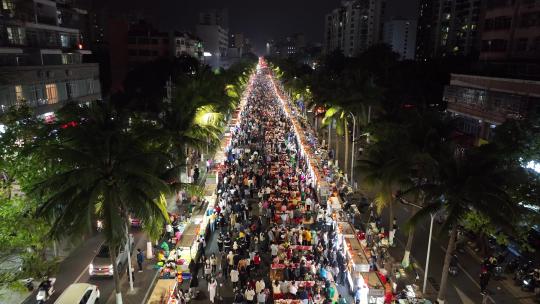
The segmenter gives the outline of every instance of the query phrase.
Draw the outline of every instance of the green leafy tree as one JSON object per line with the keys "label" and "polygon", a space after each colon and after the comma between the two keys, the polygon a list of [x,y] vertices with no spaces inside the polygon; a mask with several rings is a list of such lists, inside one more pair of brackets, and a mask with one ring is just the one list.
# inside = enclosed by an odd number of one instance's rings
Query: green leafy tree
{"label": "green leafy tree", "polygon": [[488,154],[484,153],[481,149],[472,149],[463,155],[456,157],[454,149],[449,148],[438,157],[438,178],[434,182],[422,184],[420,187],[426,195],[427,204],[410,219],[413,224],[435,212],[443,210],[446,214],[446,219],[442,226],[441,231],[450,231],[450,235],[445,256],[439,292],[437,297],[439,301],[445,301],[448,284],[448,269],[455,246],[457,234],[457,227],[471,210],[475,210],[494,224],[507,226],[519,215],[519,208],[505,190],[508,176],[508,170],[501,166],[499,162]]}
{"label": "green leafy tree", "polygon": [[110,249],[117,303],[122,302],[119,278],[119,269],[114,257],[118,254],[117,249],[127,241],[128,214],[141,219],[146,227],[162,227],[168,219],[165,202],[163,195],[169,191],[169,186],[163,177],[167,175],[171,161],[167,154],[148,148],[139,135],[129,132],[127,118],[104,103],[95,103],[88,107],[67,106],[60,114],[61,120],[69,120],[77,118],[81,121],[78,126],[60,130],[54,138],[45,142],[37,143],[31,152],[43,159],[51,159],[62,165],[62,170],[33,185],[32,193],[43,199],[37,211],[37,216],[52,220],[51,236],[58,238],[65,235],[80,235],[84,233],[92,220],[97,217],[103,220],[105,239]]}

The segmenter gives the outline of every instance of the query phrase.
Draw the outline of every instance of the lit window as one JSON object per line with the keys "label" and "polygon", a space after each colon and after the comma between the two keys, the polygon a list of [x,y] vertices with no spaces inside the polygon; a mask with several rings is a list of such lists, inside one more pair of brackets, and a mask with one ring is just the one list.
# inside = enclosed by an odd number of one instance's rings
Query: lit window
{"label": "lit window", "polygon": [[69,46],[69,38],[67,34],[61,34],[60,37],[61,42],[61,46],[64,48],[68,48]]}
{"label": "lit window", "polygon": [[58,93],[56,84],[46,84],[46,91],[48,102],[48,104],[54,104],[58,102]]}
{"label": "lit window", "polygon": [[24,100],[24,97],[22,87],[21,85],[17,85],[15,86],[16,98],[17,102],[20,102]]}
{"label": "lit window", "polygon": [[5,10],[13,10],[14,8],[13,1],[11,0],[2,0],[2,8]]}
{"label": "lit window", "polygon": [[6,28],[8,39],[8,41],[12,44],[19,45],[23,45],[25,41],[25,34],[24,29],[17,27],[8,27]]}

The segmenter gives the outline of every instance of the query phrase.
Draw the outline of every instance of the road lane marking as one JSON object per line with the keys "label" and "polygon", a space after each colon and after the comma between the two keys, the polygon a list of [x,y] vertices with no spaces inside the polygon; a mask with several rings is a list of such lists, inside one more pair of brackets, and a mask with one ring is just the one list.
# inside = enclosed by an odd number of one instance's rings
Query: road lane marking
{"label": "road lane marking", "polygon": [[82,276],[88,271],[89,265],[87,265],[75,280],[75,281],[73,282],[78,283]]}
{"label": "road lane marking", "polygon": [[[478,282],[474,279],[472,275],[470,275],[458,262],[458,265],[457,265],[469,279],[479,288],[480,288],[480,286]],[[491,296],[488,295],[487,298],[489,300],[493,303],[496,303]],[[440,247],[446,255],[446,248],[444,248],[441,244]]]}

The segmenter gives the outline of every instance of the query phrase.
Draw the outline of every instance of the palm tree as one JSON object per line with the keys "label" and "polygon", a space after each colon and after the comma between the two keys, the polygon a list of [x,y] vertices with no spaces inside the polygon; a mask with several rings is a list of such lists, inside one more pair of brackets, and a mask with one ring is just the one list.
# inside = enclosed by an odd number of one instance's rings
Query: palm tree
{"label": "palm tree", "polygon": [[390,128],[386,136],[369,146],[365,153],[363,158],[359,162],[359,167],[364,174],[364,184],[376,192],[375,203],[379,214],[384,208],[388,208],[389,212],[389,231],[391,231],[394,217],[393,206],[396,192],[406,189],[410,189],[412,182],[410,176],[410,166],[407,156],[403,154],[404,148],[406,142],[404,141],[403,130]]}
{"label": "palm tree", "polygon": [[[344,171],[347,172],[348,165],[349,143],[348,127],[349,123],[349,116],[350,112],[339,106],[333,106],[328,108],[322,121],[322,126],[328,126],[334,122],[332,121],[336,121],[336,134],[339,136],[345,136],[345,152]],[[338,160],[339,142],[336,138],[336,158]]]}
{"label": "palm tree", "polygon": [[456,241],[458,225],[468,212],[474,210],[487,218],[493,223],[501,225],[512,222],[518,213],[518,205],[513,202],[505,190],[505,185],[508,181],[509,171],[481,147],[473,149],[461,156],[456,156],[452,147],[443,150],[438,158],[438,179],[418,186],[426,195],[427,204],[410,219],[412,225],[433,213],[443,210],[446,214],[446,219],[441,229],[441,233],[450,229],[450,238],[448,242],[438,296],[439,303],[443,303],[446,297],[448,281],[448,270]]}
{"label": "palm tree", "polygon": [[[413,187],[409,190],[402,191],[402,195],[411,197],[415,202],[417,206],[423,206],[425,202],[425,194],[416,187],[422,183],[430,182],[436,180],[437,161],[435,157],[450,139],[451,134],[454,129],[454,121],[441,116],[439,113],[428,111],[423,112],[415,111],[408,111],[405,116],[405,120],[402,125],[406,132],[406,139],[407,143],[399,153],[403,155],[402,160],[407,161],[409,166],[411,179],[414,183]],[[412,247],[414,235],[414,226],[408,226],[408,236],[402,261],[403,267],[408,267],[410,262],[410,252]],[[417,209],[411,208],[411,217],[414,216]]]}
{"label": "palm tree", "polygon": [[116,303],[122,303],[119,276],[119,267],[116,263],[117,249],[126,242],[129,214],[141,219],[146,227],[153,230],[162,226],[168,219],[164,194],[169,191],[169,186],[163,178],[171,166],[172,162],[167,155],[148,147],[140,138],[129,130],[126,117],[103,103],[97,103],[79,109],[75,106],[64,108],[60,119],[77,119],[78,125],[64,129],[54,126],[57,131],[55,136],[50,140],[37,144],[32,152],[45,160],[49,160],[62,165],[60,170],[34,185],[32,192],[43,199],[37,212],[37,216],[45,216],[52,220],[51,235],[57,238],[66,235],[81,235],[87,229],[93,218],[98,217],[103,221],[105,239],[110,251],[116,294]]}

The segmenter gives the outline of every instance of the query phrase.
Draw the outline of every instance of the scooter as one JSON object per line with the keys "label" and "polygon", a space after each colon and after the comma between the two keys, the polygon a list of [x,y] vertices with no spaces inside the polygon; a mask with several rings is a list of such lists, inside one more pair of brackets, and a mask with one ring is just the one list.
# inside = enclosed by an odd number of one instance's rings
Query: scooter
{"label": "scooter", "polygon": [[42,304],[49,300],[51,296],[55,291],[54,286],[54,284],[56,280],[55,278],[49,278],[49,284],[47,290],[46,287],[42,284],[46,281],[43,281],[40,285],[38,289],[38,292],[36,296],[36,303],[38,304]]}
{"label": "scooter", "polygon": [[459,270],[458,263],[458,258],[456,254],[454,254],[453,253],[452,258],[450,262],[450,265],[448,270],[449,272],[452,276],[456,276],[458,273],[458,268]]}
{"label": "scooter", "polygon": [[533,268],[533,262],[531,261],[527,261],[519,266],[514,275],[514,280],[517,284],[521,284],[524,277],[528,274],[532,272]]}
{"label": "scooter", "polygon": [[26,287],[29,292],[33,291],[35,287],[34,284],[34,279],[32,278],[25,278],[27,279],[23,279],[19,281]]}
{"label": "scooter", "polygon": [[540,287],[540,270],[536,269],[535,269],[531,272],[530,272],[524,276],[523,277],[520,285],[522,290],[532,292],[537,292]]}
{"label": "scooter", "polygon": [[101,232],[102,231],[104,227],[103,226],[103,222],[101,220],[97,220],[96,224],[96,228],[97,232]]}

